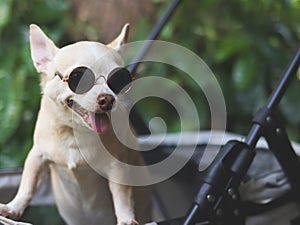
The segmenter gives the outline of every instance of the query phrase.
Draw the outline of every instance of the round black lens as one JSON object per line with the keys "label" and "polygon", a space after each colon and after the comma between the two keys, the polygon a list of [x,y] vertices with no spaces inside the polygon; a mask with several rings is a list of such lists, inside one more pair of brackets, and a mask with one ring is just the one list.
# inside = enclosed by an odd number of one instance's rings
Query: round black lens
{"label": "round black lens", "polygon": [[78,67],[74,69],[69,76],[68,81],[69,88],[75,93],[78,94],[82,94],[88,92],[93,86],[95,82],[95,78],[94,74],[89,68],[85,67]]}
{"label": "round black lens", "polygon": [[108,77],[107,82],[107,83],[109,87],[115,94],[119,94],[122,91],[127,91],[130,87],[130,85],[132,81],[132,77],[129,71],[125,68],[118,68],[114,70],[113,70]]}

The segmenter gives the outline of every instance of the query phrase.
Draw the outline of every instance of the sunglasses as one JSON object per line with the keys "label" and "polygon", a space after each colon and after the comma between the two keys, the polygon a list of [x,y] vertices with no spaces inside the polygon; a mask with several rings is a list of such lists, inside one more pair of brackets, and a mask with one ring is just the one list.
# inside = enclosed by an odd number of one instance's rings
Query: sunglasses
{"label": "sunglasses", "polygon": [[124,92],[128,91],[130,89],[130,85],[133,80],[131,74],[127,69],[122,67],[114,69],[108,76],[107,80],[103,75],[96,79],[94,74],[92,70],[83,66],[81,66],[74,69],[66,78],[58,72],[55,73],[62,81],[67,82],[69,87],[71,91],[77,94],[83,94],[87,92],[92,89],[96,82],[99,78],[103,78],[106,82],[108,86],[115,94],[119,94],[121,91]]}

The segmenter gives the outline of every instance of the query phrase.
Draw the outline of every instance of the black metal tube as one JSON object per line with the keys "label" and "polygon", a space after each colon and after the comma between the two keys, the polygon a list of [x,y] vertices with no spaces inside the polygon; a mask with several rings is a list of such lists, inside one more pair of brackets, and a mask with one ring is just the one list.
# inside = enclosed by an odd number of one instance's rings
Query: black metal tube
{"label": "black metal tube", "polygon": [[300,48],[299,48],[295,55],[286,71],[283,76],[281,80],[277,86],[277,88],[275,88],[268,101],[267,106],[270,109],[274,109],[279,103],[287,89],[289,85],[295,76],[295,75],[300,63]]}
{"label": "black metal tube", "polygon": [[192,207],[187,215],[187,217],[186,217],[184,222],[183,225],[191,225],[195,224],[195,219],[197,212],[198,214],[199,205],[198,205],[195,203]]}
{"label": "black metal tube", "polygon": [[[147,40],[155,40],[158,36],[165,25],[174,12],[176,8],[179,4],[181,0],[173,0],[169,5],[168,7],[162,16],[159,20],[155,25],[150,33],[146,39]],[[138,66],[140,61],[142,60],[147,53],[150,48],[152,43],[150,42],[145,42],[145,43],[136,55],[130,64],[127,68],[131,73],[134,73]]]}
{"label": "black metal tube", "polygon": [[[170,18],[181,0],[173,0],[169,5],[168,7],[157,23],[155,25],[150,33],[146,39],[148,40],[152,40],[156,39],[162,30],[164,26]],[[136,131],[139,135],[144,135],[149,134],[151,133],[148,127],[145,123],[143,119],[136,108],[137,107],[132,107],[131,111],[130,112],[130,120]],[[152,43],[150,42],[145,42],[145,43],[141,48],[127,67],[128,70],[132,73],[134,73],[138,66],[140,62],[144,57],[147,53],[150,48]]]}
{"label": "black metal tube", "polygon": [[[289,85],[295,76],[296,73],[300,63],[300,48],[299,48],[296,53],[280,81],[277,86],[272,93],[266,105],[269,109],[273,109],[277,107],[279,103],[287,89]],[[260,137],[260,125],[254,123],[245,141],[246,144],[251,147],[254,148],[257,142]]]}
{"label": "black metal tube", "polygon": [[258,141],[261,135],[260,134],[260,129],[261,129],[260,125],[256,124],[253,124],[249,133],[245,141],[246,144],[252,149],[254,149],[256,144]]}

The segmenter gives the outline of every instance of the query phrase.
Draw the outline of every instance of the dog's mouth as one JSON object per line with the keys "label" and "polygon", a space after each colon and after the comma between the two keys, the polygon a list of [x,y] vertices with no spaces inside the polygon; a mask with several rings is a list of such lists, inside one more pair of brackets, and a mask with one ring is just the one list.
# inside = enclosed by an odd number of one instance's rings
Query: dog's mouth
{"label": "dog's mouth", "polygon": [[91,112],[82,107],[82,106],[75,101],[71,99],[67,99],[66,103],[69,108],[81,117],[82,117],[85,122],[89,125],[91,129],[93,129],[96,133],[101,134],[105,133],[109,128],[110,126],[110,119],[108,113],[102,112],[104,113]]}

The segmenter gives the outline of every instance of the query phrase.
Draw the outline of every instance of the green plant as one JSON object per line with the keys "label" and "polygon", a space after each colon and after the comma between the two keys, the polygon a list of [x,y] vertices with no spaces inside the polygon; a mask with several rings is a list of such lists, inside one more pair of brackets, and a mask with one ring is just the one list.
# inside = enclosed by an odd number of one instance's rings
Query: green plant
{"label": "green plant", "polygon": [[[300,2],[296,0],[278,1],[260,0],[256,1],[246,0],[204,0],[200,1],[183,1],[168,24],[164,29],[160,38],[186,47],[193,51],[204,60],[215,74],[222,88],[226,103],[228,119],[227,124],[227,129],[238,133],[245,134],[249,131],[253,115],[265,102],[299,46],[300,32],[300,22],[299,18]],[[300,116],[298,112],[300,108],[300,102],[297,98],[300,86],[299,82],[295,79],[280,105],[279,110],[287,126],[289,133],[294,140],[300,140]],[[199,116],[201,120],[202,128],[209,129],[209,109],[201,95],[201,90],[197,88],[184,76],[177,75],[172,72],[164,71],[165,76],[176,81],[189,92],[198,106]],[[155,112],[159,111],[168,117],[168,112],[164,110],[163,104],[155,105]],[[159,1],[160,9],[165,8],[169,1]],[[147,108],[147,104],[145,104],[139,108]],[[145,118],[151,118],[151,115],[146,115]],[[146,69],[144,75],[150,72]],[[173,121],[171,126],[176,128]],[[156,65],[155,70],[160,70]]]}
{"label": "green plant", "polygon": [[62,0],[49,1],[43,0],[22,1],[14,0],[2,0],[0,3],[0,62],[0,88],[1,92],[0,103],[0,118],[1,122],[0,127],[0,167],[22,166],[28,151],[32,144],[32,135],[38,109],[40,96],[39,77],[33,66],[30,55],[29,44],[29,25],[32,23],[38,23],[48,31],[51,31],[51,36],[55,41],[60,41],[65,34],[66,27],[68,26],[69,10],[68,4]]}
{"label": "green plant", "polygon": [[[246,134],[250,126],[253,114],[263,105],[298,46],[300,26],[299,19],[300,2],[296,0],[282,0],[278,1],[262,0],[255,1],[247,0],[204,0],[200,1],[183,1],[163,31],[159,38],[168,41],[173,42],[188,48],[196,53],[205,61],[215,74],[222,88],[226,103],[228,116],[227,129],[239,133]],[[54,41],[60,45],[73,41],[69,33],[75,32],[73,26],[75,19],[71,18],[69,2],[62,0],[49,1],[45,0],[20,1],[16,0],[1,0],[0,5],[0,86],[1,93],[0,102],[0,167],[21,166],[32,144],[32,135],[38,109],[40,96],[39,77],[32,64],[29,50],[28,27],[30,23],[39,23]],[[160,74],[179,83],[190,95],[197,106],[202,129],[210,129],[210,113],[204,96],[198,86],[174,69],[163,65],[154,64],[141,67],[137,76],[142,76]],[[300,105],[297,96],[300,84],[295,80],[280,105],[280,112],[287,125],[289,133],[295,140],[300,140],[300,116],[298,112]],[[176,113],[170,113],[173,107],[166,106],[165,102],[152,98],[141,102],[137,105],[146,121],[155,116],[166,118],[169,132],[180,130],[180,125]],[[145,19],[141,19],[134,40],[143,40],[148,34],[153,24]],[[156,13],[157,20],[162,13],[169,1],[161,0],[156,0],[152,2],[157,8]],[[197,130],[191,122],[190,129]]]}

